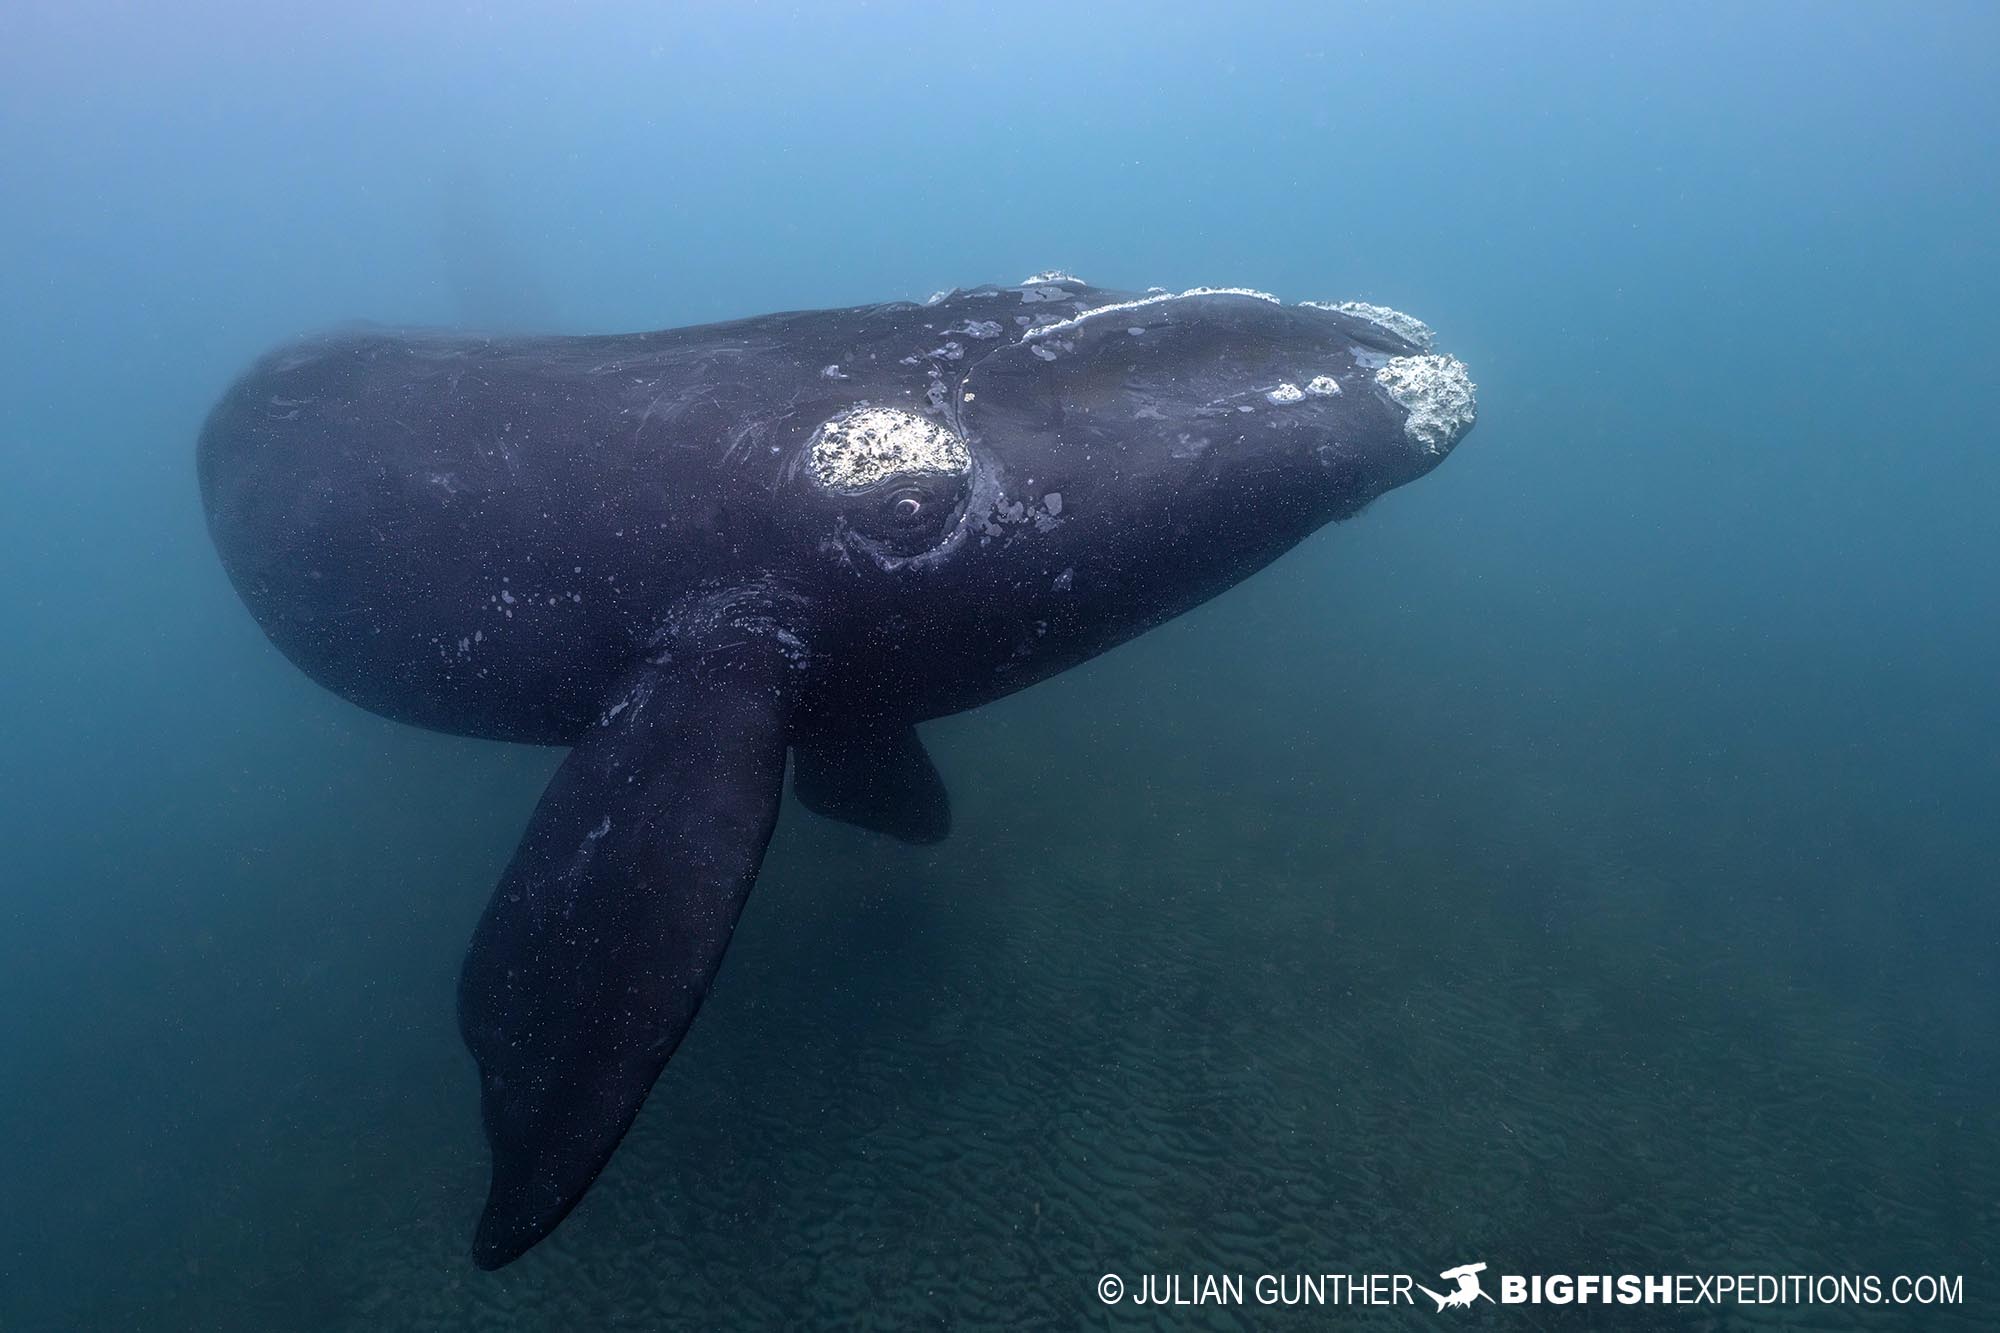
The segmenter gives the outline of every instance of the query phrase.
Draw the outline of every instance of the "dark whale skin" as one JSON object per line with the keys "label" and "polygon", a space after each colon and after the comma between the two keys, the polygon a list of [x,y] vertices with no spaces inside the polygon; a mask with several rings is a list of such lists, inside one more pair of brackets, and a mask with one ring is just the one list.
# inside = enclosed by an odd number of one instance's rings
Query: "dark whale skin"
{"label": "dark whale skin", "polygon": [[[461,1025],[478,1061],[495,1178],[473,1253],[483,1267],[506,1264],[555,1228],[602,1168],[704,998],[775,821],[787,752],[796,755],[795,792],[810,809],[910,840],[944,837],[950,803],[912,724],[986,703],[1089,658],[1237,584],[1312,532],[1435,467],[1471,425],[1470,385],[1457,362],[1426,354],[1406,325],[1244,293],[1131,294],[1052,277],[907,303],[781,314],[657,333],[518,338],[366,328],[309,339],[264,357],[226,392],[201,433],[197,468],[211,532],[231,581],[275,646],[319,683],[369,710],[429,730],[570,747],[476,933],[460,989]],[[932,462],[878,476],[824,461],[817,445],[844,414],[890,408]]]}

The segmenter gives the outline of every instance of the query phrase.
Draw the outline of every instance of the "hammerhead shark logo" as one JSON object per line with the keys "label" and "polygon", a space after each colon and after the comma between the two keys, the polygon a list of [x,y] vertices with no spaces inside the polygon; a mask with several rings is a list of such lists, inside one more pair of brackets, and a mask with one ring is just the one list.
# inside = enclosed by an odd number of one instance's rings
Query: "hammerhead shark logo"
{"label": "hammerhead shark logo", "polygon": [[1478,1274],[1487,1268],[1486,1262],[1477,1262],[1449,1269],[1440,1274],[1441,1279],[1457,1282],[1457,1288],[1445,1295],[1419,1284],[1418,1288],[1436,1302],[1438,1312],[1448,1307],[1468,1307],[1480,1298],[1492,1302],[1492,1297],[1483,1291]]}

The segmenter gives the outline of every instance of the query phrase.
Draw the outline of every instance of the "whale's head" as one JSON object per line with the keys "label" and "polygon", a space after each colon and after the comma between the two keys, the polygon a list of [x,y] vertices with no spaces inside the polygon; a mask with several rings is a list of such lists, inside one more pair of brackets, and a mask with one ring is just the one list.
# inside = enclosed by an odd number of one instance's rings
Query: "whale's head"
{"label": "whale's head", "polygon": [[[828,505],[839,508],[845,555],[884,573],[897,590],[882,635],[926,634],[927,655],[957,657],[970,694],[1005,691],[1073,664],[1201,602],[1252,574],[1324,524],[1351,516],[1381,494],[1426,474],[1449,454],[1474,423],[1474,386],[1462,362],[1433,350],[1429,328],[1396,311],[1355,303],[1286,305],[1260,292],[1209,288],[1134,296],[1045,283],[1050,301],[964,362],[930,403],[863,404],[825,420],[809,440],[801,461]],[[940,327],[953,318],[949,300],[938,310]]]}

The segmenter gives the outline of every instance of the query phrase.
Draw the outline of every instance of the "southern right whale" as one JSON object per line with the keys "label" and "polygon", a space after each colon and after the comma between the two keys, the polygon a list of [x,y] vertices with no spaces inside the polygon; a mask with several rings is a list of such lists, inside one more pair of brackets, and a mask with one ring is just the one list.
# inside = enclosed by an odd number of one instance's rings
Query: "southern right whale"
{"label": "southern right whale", "polygon": [[1103,652],[1239,583],[1312,532],[1437,466],[1474,423],[1473,383],[1415,319],[1376,306],[1283,302],[1247,289],[1118,292],[1047,273],[1013,287],[982,286],[917,302],[779,314],[708,326],[619,336],[502,338],[422,331],[360,331],[315,338],[269,354],[228,390],[202,431],[198,471],[212,536],[235,588],[272,641],[313,679],[376,713],[437,731],[569,747],[477,927],[458,990],[461,1030],[478,1063],[493,1177],[472,1252],[482,1268],[507,1264],[553,1230],[601,1171],[707,994],[776,822],[788,752],[805,807],[910,841],[944,837],[950,804],[915,724],[993,700]]}

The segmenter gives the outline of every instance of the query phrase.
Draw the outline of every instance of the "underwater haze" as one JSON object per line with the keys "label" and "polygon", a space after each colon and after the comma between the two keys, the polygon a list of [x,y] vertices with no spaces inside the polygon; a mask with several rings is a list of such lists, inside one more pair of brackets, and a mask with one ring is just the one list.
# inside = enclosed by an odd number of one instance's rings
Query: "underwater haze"
{"label": "underwater haze", "polygon": [[[13,2],[0,25],[0,1330],[1038,1326],[1988,1329],[2000,1324],[2000,441],[2000,16],[1990,5],[330,4]],[[267,643],[227,582],[205,531],[192,454],[207,409],[254,357],[293,335],[356,322],[602,333],[901,299],[1058,268],[1111,288],[1226,286],[1392,305],[1428,321],[1479,382],[1480,423],[1451,459],[1196,611],[1046,684],[923,729],[954,800],[950,839],[913,848],[787,806],[713,995],[607,1172],[555,1236],[499,1274],[468,1257],[488,1164],[454,990],[467,939],[560,753],[442,736],[383,721],[316,687]],[[1103,1305],[1098,1280],[1320,1272],[1434,1275],[1473,1260],[1498,1273],[1940,1275],[1963,1278],[1958,1305],[1312,1307]]]}

